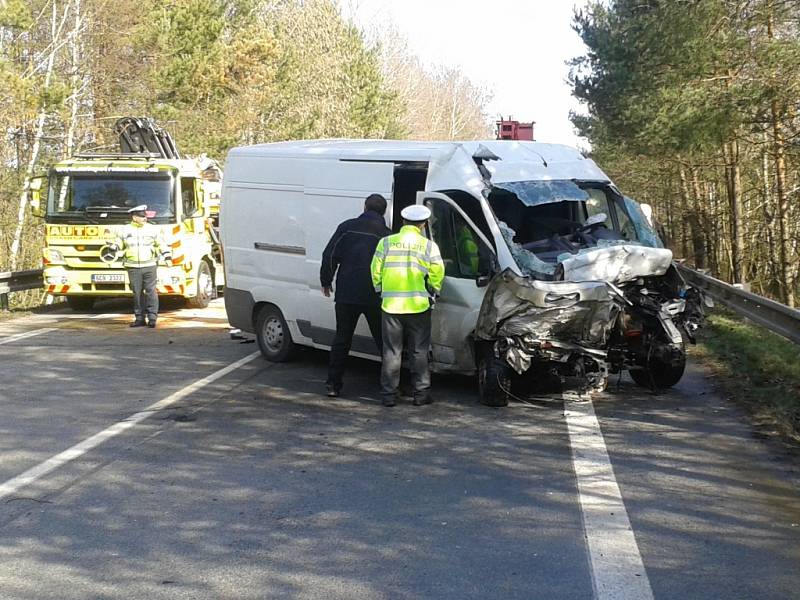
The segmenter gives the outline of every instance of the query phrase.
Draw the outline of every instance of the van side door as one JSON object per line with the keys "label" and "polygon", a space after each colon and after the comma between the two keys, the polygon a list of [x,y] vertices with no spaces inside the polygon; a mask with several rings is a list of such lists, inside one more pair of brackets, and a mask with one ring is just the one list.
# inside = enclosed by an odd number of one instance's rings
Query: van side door
{"label": "van side door", "polygon": [[420,192],[417,197],[418,203],[422,202],[431,209],[432,215],[428,225],[428,237],[438,245],[445,267],[445,276],[440,295],[433,310],[431,338],[434,370],[467,373],[475,372],[472,337],[477,321],[487,284],[493,272],[497,270],[497,259],[492,246],[479,229],[456,203],[444,194],[429,192]]}
{"label": "van side door", "polygon": [[[304,176],[304,187],[302,205],[302,221],[305,232],[305,264],[306,297],[296,299],[298,304],[302,302],[304,316],[297,316],[298,326],[302,334],[310,339],[314,346],[322,348],[331,347],[336,329],[334,299],[323,296],[320,287],[320,268],[323,251],[340,223],[362,214],[366,197],[373,193],[380,193],[390,202],[386,213],[391,215],[394,164],[389,162],[348,161],[335,160],[309,160]],[[370,335],[365,319],[360,319],[355,332],[351,352],[359,356],[376,358],[380,355]]]}

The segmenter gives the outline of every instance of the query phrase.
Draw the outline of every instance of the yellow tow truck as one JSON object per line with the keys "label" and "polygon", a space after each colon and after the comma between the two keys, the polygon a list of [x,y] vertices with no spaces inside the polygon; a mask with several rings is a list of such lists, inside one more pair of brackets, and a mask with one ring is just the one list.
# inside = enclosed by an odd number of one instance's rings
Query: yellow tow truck
{"label": "yellow tow truck", "polygon": [[158,226],[172,250],[172,263],[158,266],[157,291],[160,296],[184,297],[189,307],[204,308],[224,283],[221,248],[217,237],[222,171],[217,163],[206,157],[182,158],[171,136],[151,119],[126,117],[116,121],[115,130],[119,136],[120,152],[110,154],[78,154],[53,166],[46,177],[36,178],[31,184],[33,214],[45,220],[45,246],[43,252],[44,291],[53,296],[63,296],[74,310],[89,310],[98,298],[131,296],[131,288],[119,253],[110,246],[119,230],[130,221],[129,208],[143,204],[148,206],[148,221]]}

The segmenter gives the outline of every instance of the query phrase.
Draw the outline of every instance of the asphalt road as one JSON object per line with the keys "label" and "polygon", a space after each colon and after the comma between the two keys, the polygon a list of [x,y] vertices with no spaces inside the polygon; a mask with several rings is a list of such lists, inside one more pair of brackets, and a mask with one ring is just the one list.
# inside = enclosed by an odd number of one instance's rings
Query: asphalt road
{"label": "asphalt road", "polygon": [[[376,364],[353,359],[342,399],[322,396],[327,354],[308,350],[292,363],[272,364],[252,355],[256,345],[231,339],[220,301],[204,311],[166,310],[156,330],[127,328],[129,308],[123,303],[101,304],[95,312],[76,315],[65,310],[0,322],[0,595],[1,599],[316,598],[422,599],[601,598],[794,598],[800,594],[800,465],[796,453],[760,435],[737,408],[714,393],[706,374],[696,364],[672,393],[654,396],[624,379],[586,407],[551,401],[492,410],[477,404],[474,381],[457,377],[434,377],[435,405],[380,407]],[[594,409],[601,430],[591,429]]]}

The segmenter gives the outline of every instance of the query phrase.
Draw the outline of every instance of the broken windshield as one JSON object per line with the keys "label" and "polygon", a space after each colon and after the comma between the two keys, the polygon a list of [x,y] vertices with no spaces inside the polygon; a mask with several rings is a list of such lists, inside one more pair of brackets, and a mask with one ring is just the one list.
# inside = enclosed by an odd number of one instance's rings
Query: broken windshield
{"label": "broken windshield", "polygon": [[517,196],[518,200],[527,206],[534,206],[556,202],[571,201],[587,201],[589,197],[588,193],[584,190],[574,181],[560,181],[529,181],[496,183],[495,187],[508,191]]}
{"label": "broken windshield", "polygon": [[587,248],[638,242],[637,228],[622,197],[606,182],[556,181],[527,181],[495,184],[489,195],[489,203],[501,226],[501,231],[515,260],[523,273],[538,279],[553,279],[557,270],[556,266],[565,258],[574,255]]}
{"label": "broken windshield", "polygon": [[147,211],[153,213],[150,220],[159,223],[167,223],[174,216],[173,179],[167,174],[130,175],[108,174],[96,175],[69,173],[57,173],[50,177],[50,187],[48,199],[48,217],[54,220],[76,222],[97,222],[101,220],[111,222],[126,222],[131,216],[126,212],[131,208],[141,205],[147,205]]}

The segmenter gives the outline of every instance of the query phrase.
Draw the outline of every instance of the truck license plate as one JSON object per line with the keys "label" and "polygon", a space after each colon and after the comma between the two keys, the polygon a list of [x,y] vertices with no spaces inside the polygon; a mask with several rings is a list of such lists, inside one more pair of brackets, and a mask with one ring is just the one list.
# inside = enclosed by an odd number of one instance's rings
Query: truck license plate
{"label": "truck license plate", "polygon": [[97,283],[124,283],[126,277],[122,274],[92,274],[92,282]]}

